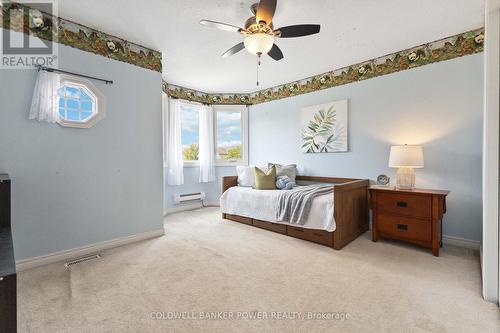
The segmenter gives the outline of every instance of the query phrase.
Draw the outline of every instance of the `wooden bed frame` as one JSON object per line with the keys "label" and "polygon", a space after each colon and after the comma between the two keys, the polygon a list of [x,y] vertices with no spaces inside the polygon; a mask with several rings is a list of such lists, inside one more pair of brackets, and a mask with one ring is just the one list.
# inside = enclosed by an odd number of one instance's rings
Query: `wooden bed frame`
{"label": "wooden bed frame", "polygon": [[[345,178],[317,177],[307,176],[297,176],[296,181],[304,181],[328,183],[334,183],[334,216],[336,224],[336,230],[332,232],[311,229],[259,220],[243,216],[227,214],[222,213],[222,218],[269,230],[290,236],[310,241],[332,247],[338,251],[369,229],[368,196],[368,192],[369,180]],[[222,177],[222,194],[230,187],[238,186],[237,180],[237,176]]]}

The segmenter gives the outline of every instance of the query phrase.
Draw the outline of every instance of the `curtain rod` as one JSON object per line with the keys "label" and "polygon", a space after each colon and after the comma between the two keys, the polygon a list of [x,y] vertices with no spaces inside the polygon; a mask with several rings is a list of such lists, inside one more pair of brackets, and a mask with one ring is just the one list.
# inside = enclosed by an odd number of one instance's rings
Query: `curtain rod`
{"label": "curtain rod", "polygon": [[85,78],[99,81],[104,82],[107,84],[113,84],[113,81],[111,80],[104,79],[86,75],[81,74],[68,71],[42,66],[37,66],[38,70],[38,71],[43,70],[49,72],[55,72],[60,73],[73,75]]}

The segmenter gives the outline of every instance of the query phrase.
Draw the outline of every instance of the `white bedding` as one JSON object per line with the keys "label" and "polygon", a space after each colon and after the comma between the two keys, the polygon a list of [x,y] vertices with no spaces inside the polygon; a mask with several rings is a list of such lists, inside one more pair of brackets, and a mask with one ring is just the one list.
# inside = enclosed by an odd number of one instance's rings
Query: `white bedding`
{"label": "white bedding", "polygon": [[[276,212],[277,202],[280,190],[257,190],[250,187],[235,186],[228,189],[220,198],[220,205],[222,213],[242,216],[276,223],[289,224],[288,222],[276,221]],[[323,195],[313,199],[311,211],[305,225],[299,226],[304,228],[323,230],[333,232],[336,228],[334,217],[333,195]]]}

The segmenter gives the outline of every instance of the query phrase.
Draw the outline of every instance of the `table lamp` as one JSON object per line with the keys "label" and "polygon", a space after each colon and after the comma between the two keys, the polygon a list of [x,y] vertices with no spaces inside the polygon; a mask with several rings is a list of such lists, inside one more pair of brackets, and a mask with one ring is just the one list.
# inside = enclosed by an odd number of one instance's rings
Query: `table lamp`
{"label": "table lamp", "polygon": [[396,176],[397,182],[396,188],[400,189],[414,189],[415,185],[415,168],[423,168],[424,166],[423,150],[422,146],[408,145],[403,145],[401,146],[392,146],[390,152],[389,163],[389,167],[398,168]]}

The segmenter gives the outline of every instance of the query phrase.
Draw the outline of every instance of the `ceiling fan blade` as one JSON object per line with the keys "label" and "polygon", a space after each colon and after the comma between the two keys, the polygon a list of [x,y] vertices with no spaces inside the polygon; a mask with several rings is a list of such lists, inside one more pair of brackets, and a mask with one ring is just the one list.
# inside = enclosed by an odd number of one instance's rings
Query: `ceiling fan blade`
{"label": "ceiling fan blade", "polygon": [[270,25],[272,21],[273,17],[275,13],[277,4],[277,0],[261,0],[258,7],[256,14],[256,21],[259,22],[263,21],[268,25]]}
{"label": "ceiling fan blade", "polygon": [[296,25],[288,26],[277,29],[276,28],[277,36],[283,38],[301,37],[316,34],[320,32],[320,25],[310,24],[304,24],[302,25]]}
{"label": "ceiling fan blade", "polygon": [[225,52],[222,56],[223,57],[228,57],[237,53],[244,49],[245,47],[243,42],[240,43],[234,46]]}
{"label": "ceiling fan blade", "polygon": [[268,53],[269,56],[275,60],[278,61],[284,58],[284,56],[280,48],[275,44],[274,44],[270,51]]}
{"label": "ceiling fan blade", "polygon": [[211,27],[226,31],[233,32],[240,32],[244,29],[232,25],[214,21],[201,19],[203,20],[200,20],[200,24]]}

